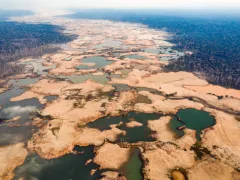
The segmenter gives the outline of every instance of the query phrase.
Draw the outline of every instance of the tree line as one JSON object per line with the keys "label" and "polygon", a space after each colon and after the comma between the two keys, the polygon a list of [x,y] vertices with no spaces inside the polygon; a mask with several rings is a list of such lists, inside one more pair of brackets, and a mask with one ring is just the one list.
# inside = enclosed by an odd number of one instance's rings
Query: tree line
{"label": "tree line", "polygon": [[61,33],[62,29],[61,27],[47,24],[33,24],[13,22],[0,22],[0,78],[2,78],[19,73],[23,72],[24,68],[23,65],[17,65],[13,63],[9,63],[25,57],[39,57],[47,53],[51,53],[56,51],[60,49],[56,44],[66,43],[74,39],[76,37],[73,35],[69,35]]}

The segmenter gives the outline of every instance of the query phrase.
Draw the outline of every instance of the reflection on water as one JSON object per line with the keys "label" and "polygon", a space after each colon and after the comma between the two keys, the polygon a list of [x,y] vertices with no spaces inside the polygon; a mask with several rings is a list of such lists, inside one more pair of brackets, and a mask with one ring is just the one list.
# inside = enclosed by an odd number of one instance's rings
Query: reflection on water
{"label": "reflection on water", "polygon": [[[0,117],[4,120],[0,125],[0,146],[11,144],[19,142],[25,142],[31,137],[33,132],[36,129],[30,125],[31,121],[30,118],[29,113],[43,108],[43,105],[39,103],[39,102],[36,98],[15,102],[11,102],[10,99],[14,97],[18,96],[26,90],[20,87],[25,86],[35,83],[40,79],[38,78],[29,79],[31,78],[25,78],[27,79],[11,80],[8,82],[13,84],[12,85],[12,89],[9,90],[1,94],[0,95],[0,104],[2,107],[2,109],[0,109]],[[9,119],[16,117],[16,116],[20,116],[21,117],[17,120],[13,122],[9,122]]]}
{"label": "reflection on water", "polygon": [[28,155],[24,163],[15,169],[14,171],[16,175],[13,179],[16,180],[23,178],[26,180],[30,180],[34,179],[41,180],[71,180],[69,179],[76,180],[80,179],[85,180],[95,180],[100,178],[101,171],[97,171],[91,176],[91,170],[99,168],[99,166],[92,162],[86,165],[87,160],[94,158],[93,146],[85,147],[76,146],[73,150],[78,153],[74,154],[68,154],[58,158],[54,159],[47,160],[42,158],[35,154]]}
{"label": "reflection on water", "polygon": [[[30,118],[30,113],[34,112],[43,108],[43,105],[39,103],[38,99],[32,98],[34,99],[30,99],[16,102],[11,102],[0,110],[0,117],[6,120],[0,125],[0,146],[11,144],[19,142],[25,142],[29,139],[30,139],[33,133],[36,129],[36,128],[31,125],[32,120]],[[21,117],[17,120],[12,122],[7,120],[18,116]]]}

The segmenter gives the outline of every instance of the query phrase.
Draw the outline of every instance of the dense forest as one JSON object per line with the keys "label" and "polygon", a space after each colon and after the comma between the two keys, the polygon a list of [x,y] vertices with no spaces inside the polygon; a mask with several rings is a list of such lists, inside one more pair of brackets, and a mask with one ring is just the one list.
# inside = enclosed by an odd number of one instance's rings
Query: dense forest
{"label": "dense forest", "polygon": [[74,37],[69,35],[69,36],[65,35],[60,32],[62,29],[57,26],[46,24],[30,24],[14,22],[0,22],[0,61],[4,60],[5,61],[10,61],[21,58],[21,56],[26,56],[30,55],[34,52],[35,55],[37,50],[42,53],[45,49],[41,47],[51,44],[55,44],[64,43],[71,41]]}
{"label": "dense forest", "polygon": [[32,24],[13,22],[0,22],[0,73],[1,71],[0,79],[8,75],[12,75],[15,72],[19,72],[22,68],[15,66],[17,65],[12,65],[8,64],[8,62],[17,60],[21,58],[30,56],[33,57],[38,57],[46,53],[54,52],[60,48],[52,44],[57,44],[69,42],[76,37],[72,35],[66,35],[60,32],[62,29],[57,26],[46,24]]}
{"label": "dense forest", "polygon": [[213,15],[215,13],[200,13],[194,12],[188,14],[171,12],[145,11],[132,11],[104,10],[94,11],[88,10],[86,11],[79,11],[74,14],[67,16],[73,18],[102,19],[139,23],[145,24],[152,28],[163,29],[169,32],[173,35],[171,41],[176,44],[176,49],[184,51],[189,50],[195,53],[191,56],[186,56],[171,62],[167,69],[177,71],[183,70],[186,71],[196,72],[207,80],[212,83],[235,88],[240,89],[240,20],[235,16],[221,16],[217,14]]}

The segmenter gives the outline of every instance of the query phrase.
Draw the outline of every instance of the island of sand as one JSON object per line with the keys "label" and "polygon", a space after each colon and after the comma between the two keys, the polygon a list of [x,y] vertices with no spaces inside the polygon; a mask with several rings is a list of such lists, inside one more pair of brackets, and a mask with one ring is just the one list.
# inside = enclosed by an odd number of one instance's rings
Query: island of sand
{"label": "island of sand", "polygon": [[[162,57],[180,57],[179,53],[157,52],[161,49],[174,48],[174,44],[167,42],[171,35],[167,32],[149,28],[143,25],[99,20],[70,19],[50,16],[34,15],[14,19],[19,21],[39,23],[49,23],[65,27],[64,33],[79,35],[75,40],[65,45],[56,53],[43,55],[40,66],[47,68],[47,73],[39,73],[37,81],[26,86],[23,92],[10,98],[10,102],[15,103],[35,99],[44,107],[31,115],[31,121],[20,126],[35,126],[35,131],[27,141],[0,147],[1,158],[0,179],[11,179],[18,173],[14,169],[24,163],[24,159],[30,154],[34,153],[44,159],[60,158],[66,155],[76,153],[73,147],[78,146],[84,147],[94,146],[94,157],[85,164],[94,163],[100,166],[92,170],[92,174],[107,169],[107,171],[102,173],[102,179],[128,179],[128,174],[122,169],[126,168],[134,148],[139,149],[139,155],[142,165],[139,170],[142,179],[161,180],[167,179],[182,180],[210,180],[214,179],[225,180],[240,180],[240,91],[213,85],[189,72],[170,72],[165,70],[168,62]],[[214,119],[214,123],[203,128],[199,131],[188,124],[179,112],[186,109],[206,113]],[[174,119],[179,123],[184,122],[177,128],[172,128]],[[29,58],[19,60],[18,63],[27,63],[33,60]],[[56,97],[49,102],[45,97]],[[10,87],[4,87],[1,91],[5,91]],[[197,119],[191,118],[192,123]],[[33,70],[32,75],[37,74]]]}

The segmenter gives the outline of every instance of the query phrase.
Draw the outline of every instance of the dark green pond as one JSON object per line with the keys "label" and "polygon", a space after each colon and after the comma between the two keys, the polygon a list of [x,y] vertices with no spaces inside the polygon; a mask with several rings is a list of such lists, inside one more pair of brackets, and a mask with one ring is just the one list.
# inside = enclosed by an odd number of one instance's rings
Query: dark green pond
{"label": "dark green pond", "polygon": [[185,128],[196,130],[196,136],[197,140],[198,140],[202,139],[200,137],[202,130],[211,126],[215,125],[215,120],[213,116],[212,116],[207,112],[201,110],[191,109],[182,109],[178,111],[177,115],[185,124],[182,123],[177,120],[177,117],[175,117],[170,121],[170,125],[171,129],[175,132],[178,137],[180,137],[184,135],[184,131],[182,130],[177,130],[178,127],[185,125],[187,127]]}
{"label": "dark green pond", "polygon": [[129,161],[123,165],[122,169],[121,167],[121,172],[123,172],[123,174],[127,179],[128,180],[142,180],[143,178],[142,172],[141,172],[143,165],[143,164],[140,158],[140,150],[137,148],[133,148],[131,154]]}
{"label": "dark green pond", "polygon": [[[147,127],[148,120],[156,120],[160,118],[160,115],[155,113],[143,113],[129,112],[127,115],[114,117],[106,116],[108,117],[101,118],[93,122],[89,123],[88,122],[88,127],[93,128],[95,128],[102,131],[105,130],[111,129],[110,125],[114,124],[118,124],[121,122],[124,124],[118,127],[118,128],[126,131],[126,135],[123,135],[119,136],[119,141],[123,140],[126,142],[135,143],[133,142],[144,141],[154,141],[154,138],[150,135],[152,135],[152,131]],[[131,128],[126,126],[126,123],[132,122],[130,121],[133,120],[141,123],[144,125],[137,127],[133,127]]]}
{"label": "dark green pond", "polygon": [[[23,164],[19,166],[14,170],[15,176],[12,180],[17,180],[21,178],[28,180],[54,180],[52,179],[61,180],[96,180],[101,178],[101,173],[112,169],[108,169],[98,170],[91,176],[91,170],[99,169],[99,166],[93,162],[86,164],[87,161],[94,158],[94,154],[93,152],[94,146],[90,146],[86,147],[77,146],[73,149],[77,154],[68,154],[58,158],[48,160],[44,159],[39,156],[35,154],[31,154],[27,156]],[[138,148],[133,148],[129,160],[118,170],[129,180],[139,180],[143,179],[141,171],[142,166],[142,162],[140,158],[140,152]]]}
{"label": "dark green pond", "polygon": [[112,61],[110,61],[105,58],[105,57],[98,56],[94,56],[92,57],[88,57],[81,60],[82,63],[95,63],[95,65],[94,66],[90,66],[84,65],[85,64],[76,67],[76,69],[80,70],[83,69],[95,69],[103,67],[112,63],[114,62]]}
{"label": "dark green pond", "polygon": [[85,147],[76,146],[74,149],[80,154],[70,154],[63,156],[59,158],[49,160],[43,159],[36,154],[32,154],[28,156],[23,164],[14,170],[16,176],[12,179],[17,180],[23,177],[26,180],[31,180],[35,179],[40,180],[71,180],[69,179],[76,180],[95,180],[100,178],[101,171],[96,171],[91,177],[90,173],[92,169],[96,169],[100,166],[92,162],[86,165],[85,166],[86,161],[93,158],[94,156],[93,150],[93,146]]}

